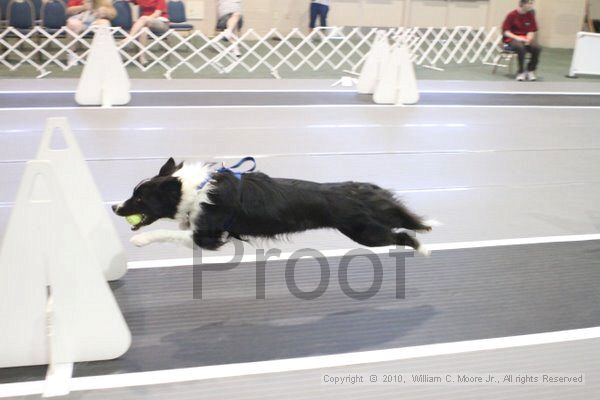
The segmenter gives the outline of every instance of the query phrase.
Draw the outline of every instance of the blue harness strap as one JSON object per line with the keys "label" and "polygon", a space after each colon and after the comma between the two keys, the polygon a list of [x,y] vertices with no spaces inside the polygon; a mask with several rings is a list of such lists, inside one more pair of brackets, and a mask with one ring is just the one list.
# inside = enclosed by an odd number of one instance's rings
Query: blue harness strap
{"label": "blue harness strap", "polygon": [[[253,156],[248,156],[243,158],[235,164],[229,167],[226,167],[223,162],[222,164],[223,165],[214,172],[223,172],[228,171],[232,173],[238,180],[241,180],[242,175],[249,172],[253,172],[256,168],[256,162]],[[238,168],[246,162],[252,162],[252,167],[244,171],[237,171],[234,169]],[[197,190],[201,190],[212,178],[212,172],[206,179],[197,186]]]}
{"label": "blue harness strap", "polygon": [[[243,158],[231,167],[227,167],[223,164],[216,172],[223,172],[228,171],[232,173],[236,178],[241,179],[241,177],[244,173],[253,172],[256,168],[256,162],[254,157],[248,156]],[[245,171],[235,171],[236,168],[238,168],[246,162],[252,162],[253,166]]]}
{"label": "blue harness strap", "polygon": [[[224,162],[221,167],[216,170],[215,172],[219,173],[228,171],[234,175],[238,180],[241,180],[242,175],[246,173],[253,172],[256,168],[256,162],[254,157],[248,156],[243,158],[235,164],[229,167],[225,167]],[[229,219],[223,227],[224,231],[228,231],[232,226],[235,220],[235,215],[231,215]],[[252,167],[244,171],[237,171],[234,169],[238,168],[246,162],[252,162]],[[210,174],[204,181],[197,186],[197,190],[201,190],[212,178],[212,174]]]}

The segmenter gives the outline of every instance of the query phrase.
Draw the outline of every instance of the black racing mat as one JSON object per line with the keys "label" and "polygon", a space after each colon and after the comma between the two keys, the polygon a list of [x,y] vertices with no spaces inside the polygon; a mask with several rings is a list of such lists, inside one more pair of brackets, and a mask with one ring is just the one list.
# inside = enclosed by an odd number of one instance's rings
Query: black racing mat
{"label": "black racing mat", "polygon": [[[285,106],[300,105],[374,105],[371,95],[363,95],[352,92],[134,92],[129,106],[144,107],[159,107],[214,106],[268,106],[281,105]],[[430,93],[421,93],[419,105],[463,105],[486,106],[542,106],[563,107],[567,106],[588,107],[600,107],[600,95],[592,94],[579,95],[561,94],[518,94],[503,93],[499,94],[477,93]],[[0,97],[0,108],[44,108],[77,107],[74,98],[74,93],[68,92],[61,93],[42,92],[38,93],[3,93]]]}
{"label": "black racing mat", "polygon": [[[412,257],[373,256],[381,263],[381,274],[366,257],[357,257],[347,264],[347,285],[340,284],[340,257],[326,259],[327,263],[321,267],[314,258],[302,258],[295,267],[283,261],[267,262],[263,275],[258,267],[258,281],[266,284],[256,286],[257,270],[253,262],[232,268],[222,265],[203,272],[201,286],[199,280],[200,270],[187,267],[130,270],[122,280],[111,284],[133,335],[132,348],[118,360],[76,363],[74,376],[85,376],[280,359],[499,337],[600,326],[600,241],[580,242],[453,250],[434,252],[431,258],[413,257],[411,252],[401,253]],[[42,367],[0,369],[0,382],[42,379],[46,369]],[[321,286],[321,296],[313,299],[299,298],[291,293],[295,290],[310,292]],[[357,299],[375,280],[382,283],[369,299]],[[329,285],[318,285],[329,280]]]}

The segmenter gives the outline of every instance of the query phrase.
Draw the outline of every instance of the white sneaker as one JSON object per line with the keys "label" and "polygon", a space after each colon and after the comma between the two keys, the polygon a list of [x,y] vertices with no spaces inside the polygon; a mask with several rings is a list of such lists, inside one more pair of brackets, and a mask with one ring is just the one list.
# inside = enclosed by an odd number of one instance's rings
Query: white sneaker
{"label": "white sneaker", "polygon": [[241,53],[238,46],[237,45],[233,45],[232,54],[237,57],[240,57],[241,55]]}
{"label": "white sneaker", "polygon": [[67,68],[70,68],[76,66],[78,63],[78,58],[76,55],[69,53],[68,56],[67,64]]}
{"label": "white sneaker", "polygon": [[527,80],[530,81],[536,81],[537,79],[537,78],[534,72],[533,71],[529,71],[527,74]]}
{"label": "white sneaker", "polygon": [[516,80],[519,81],[525,81],[527,76],[527,74],[525,73],[519,73],[518,75],[517,73]]}

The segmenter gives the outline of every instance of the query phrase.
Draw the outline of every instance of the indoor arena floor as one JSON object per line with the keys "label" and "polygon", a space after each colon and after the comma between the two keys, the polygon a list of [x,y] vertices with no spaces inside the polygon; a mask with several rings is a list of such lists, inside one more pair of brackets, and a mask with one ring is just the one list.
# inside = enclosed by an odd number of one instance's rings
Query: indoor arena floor
{"label": "indoor arena floor", "polygon": [[[231,270],[206,272],[202,299],[193,299],[194,265],[200,255],[164,243],[137,249],[128,242],[132,233],[124,220],[111,214],[131,261],[127,276],[110,284],[133,334],[132,348],[118,360],[75,364],[70,385],[74,399],[200,398],[262,399],[367,398],[479,398],[481,387],[465,385],[332,386],[321,383],[323,374],[431,371],[442,372],[560,372],[585,374],[585,386],[510,386],[486,387],[486,398],[537,399],[593,398],[600,390],[600,132],[600,83],[420,82],[422,100],[417,106],[375,106],[369,99],[325,80],[244,80],[134,81],[132,105],[107,109],[74,106],[75,80],[5,80],[0,91],[0,234],[4,233],[26,162],[34,157],[47,117],[67,117],[106,205],[126,199],[139,181],[155,174],[166,159],[234,162],[247,155],[256,157],[258,169],[272,176],[328,182],[350,180],[373,182],[398,193],[415,213],[443,222],[431,232],[418,237],[434,250],[430,258],[406,255],[403,299],[397,299],[396,260],[386,249],[374,249],[383,267],[383,286],[376,296],[362,302],[346,297],[337,281],[340,256],[357,245],[334,231],[316,231],[295,235],[282,242],[244,244],[243,264]],[[256,300],[256,249],[279,249],[286,255],[304,247],[323,251],[331,269],[331,286],[319,299],[302,301],[291,295],[285,283],[285,259],[266,263],[265,300]],[[0,369],[0,394],[38,397],[44,389],[45,367]],[[348,269],[352,288],[368,288],[373,278],[373,266],[362,257]],[[296,269],[296,282],[307,291],[318,285],[320,274],[315,262],[301,260]],[[226,268],[234,247],[229,244],[217,252],[203,252],[201,262]],[[159,222],[154,226],[176,228],[175,223]]]}

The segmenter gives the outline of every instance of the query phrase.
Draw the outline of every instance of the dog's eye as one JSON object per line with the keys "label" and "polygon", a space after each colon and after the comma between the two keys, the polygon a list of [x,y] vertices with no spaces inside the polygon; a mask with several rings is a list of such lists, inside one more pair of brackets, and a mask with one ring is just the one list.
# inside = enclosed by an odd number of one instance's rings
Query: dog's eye
{"label": "dog's eye", "polygon": [[136,203],[141,203],[142,201],[142,199],[138,197],[135,197],[134,200]]}

